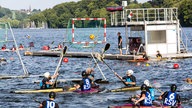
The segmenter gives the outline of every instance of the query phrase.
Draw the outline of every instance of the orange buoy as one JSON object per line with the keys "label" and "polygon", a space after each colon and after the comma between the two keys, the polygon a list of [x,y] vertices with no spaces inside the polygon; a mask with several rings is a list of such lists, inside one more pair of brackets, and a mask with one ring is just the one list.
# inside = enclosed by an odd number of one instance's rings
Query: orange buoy
{"label": "orange buoy", "polygon": [[64,58],[63,61],[63,62],[67,63],[68,62],[68,58]]}
{"label": "orange buoy", "polygon": [[178,69],[179,68],[179,64],[175,63],[173,66],[174,69]]}

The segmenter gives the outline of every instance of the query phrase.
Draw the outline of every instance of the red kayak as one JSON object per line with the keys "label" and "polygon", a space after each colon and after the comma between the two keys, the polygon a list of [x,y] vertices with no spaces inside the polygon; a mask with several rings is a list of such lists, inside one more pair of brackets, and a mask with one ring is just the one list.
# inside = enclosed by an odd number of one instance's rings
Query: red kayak
{"label": "red kayak", "polygon": [[72,91],[74,92],[81,93],[79,94],[84,94],[85,92],[85,94],[89,93],[93,94],[91,93],[96,93],[100,92],[100,90],[93,88],[91,88],[91,90],[84,91],[78,90]]}
{"label": "red kayak", "polygon": [[125,105],[115,106],[110,106],[107,108],[183,108],[180,106],[176,107],[164,106],[160,106],[162,105],[158,106],[142,106],[131,104],[123,104]]}

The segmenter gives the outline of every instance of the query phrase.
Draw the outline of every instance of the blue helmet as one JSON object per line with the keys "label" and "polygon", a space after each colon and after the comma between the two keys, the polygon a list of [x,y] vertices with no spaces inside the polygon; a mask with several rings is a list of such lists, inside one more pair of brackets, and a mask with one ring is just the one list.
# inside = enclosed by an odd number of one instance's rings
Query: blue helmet
{"label": "blue helmet", "polygon": [[86,71],[83,71],[82,74],[82,76],[86,76]]}

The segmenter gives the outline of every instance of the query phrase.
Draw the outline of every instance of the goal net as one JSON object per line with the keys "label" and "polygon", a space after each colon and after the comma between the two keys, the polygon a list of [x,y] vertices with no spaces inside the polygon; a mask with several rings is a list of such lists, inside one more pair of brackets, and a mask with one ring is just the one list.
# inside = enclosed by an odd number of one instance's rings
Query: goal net
{"label": "goal net", "polygon": [[[68,29],[67,38],[64,39],[66,39],[65,42],[67,42],[71,43],[72,46],[80,48],[79,47],[83,48],[92,47],[93,47],[97,44],[107,43],[106,42],[106,19],[104,18],[72,18],[68,23]],[[70,31],[69,32],[69,27],[72,30]]]}

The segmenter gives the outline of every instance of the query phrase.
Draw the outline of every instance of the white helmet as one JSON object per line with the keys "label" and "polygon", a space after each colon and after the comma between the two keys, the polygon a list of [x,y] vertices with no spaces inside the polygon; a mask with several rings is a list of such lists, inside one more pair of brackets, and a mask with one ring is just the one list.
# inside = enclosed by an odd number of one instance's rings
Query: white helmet
{"label": "white helmet", "polygon": [[149,80],[145,80],[144,83],[145,85],[150,86],[150,84]]}
{"label": "white helmet", "polygon": [[50,74],[49,72],[45,72],[44,75],[44,77],[49,78]]}
{"label": "white helmet", "polygon": [[131,74],[132,75],[134,73],[133,70],[129,70],[128,69],[127,74]]}

